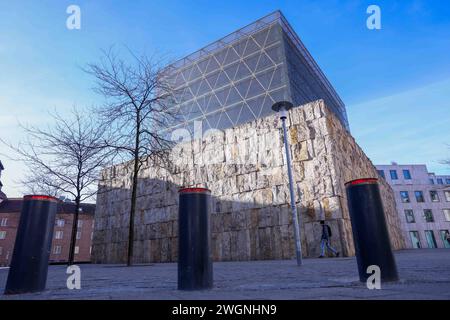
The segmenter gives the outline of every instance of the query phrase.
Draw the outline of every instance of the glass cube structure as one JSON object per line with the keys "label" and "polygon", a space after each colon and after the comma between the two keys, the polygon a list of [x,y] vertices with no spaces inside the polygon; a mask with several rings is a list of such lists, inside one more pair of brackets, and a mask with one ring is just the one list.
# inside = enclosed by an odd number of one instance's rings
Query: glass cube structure
{"label": "glass cube structure", "polygon": [[185,128],[192,134],[195,121],[201,121],[203,129],[224,129],[242,124],[273,113],[271,109],[272,104],[281,100],[287,100],[298,106],[322,98],[348,130],[348,122],[344,104],[280,11],[276,11],[239,30],[172,64],[165,69],[172,86],[176,88],[175,102],[180,115],[169,129]]}

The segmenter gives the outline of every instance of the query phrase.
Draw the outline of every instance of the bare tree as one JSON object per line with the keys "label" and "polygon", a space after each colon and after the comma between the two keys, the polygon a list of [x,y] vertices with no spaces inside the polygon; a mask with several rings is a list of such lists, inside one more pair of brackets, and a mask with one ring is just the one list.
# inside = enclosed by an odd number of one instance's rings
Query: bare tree
{"label": "bare tree", "polygon": [[29,191],[44,192],[55,196],[68,195],[74,198],[75,207],[68,262],[69,265],[73,264],[77,228],[80,209],[80,203],[96,195],[97,182],[101,168],[109,163],[113,157],[113,151],[106,148],[104,143],[108,131],[105,126],[100,125],[91,115],[83,114],[74,108],[71,119],[65,119],[55,112],[49,116],[54,124],[44,129],[31,126],[20,125],[26,134],[27,138],[16,146],[11,145],[3,140],[18,156],[16,160],[23,161],[27,166],[30,173],[21,181]]}
{"label": "bare tree", "polygon": [[64,196],[58,186],[59,182],[54,179],[56,178],[49,176],[45,176],[38,172],[29,172],[20,182],[24,189],[24,193],[31,194],[40,194],[49,195],[54,197],[59,198]]}
{"label": "bare tree", "polygon": [[111,50],[103,52],[103,57],[99,63],[89,64],[84,70],[96,79],[96,86],[94,90],[105,98],[105,104],[97,110],[103,121],[109,125],[114,134],[114,139],[107,142],[108,146],[124,155],[128,165],[132,167],[132,174],[131,201],[129,215],[129,229],[127,259],[127,265],[132,266],[134,233],[134,218],[135,214],[139,173],[144,164],[156,165],[169,163],[168,150],[172,147],[172,142],[163,131],[177,118],[177,111],[173,108],[175,92],[167,74],[167,70],[162,67],[162,61],[144,56],[138,57],[131,53],[133,59],[125,61]]}

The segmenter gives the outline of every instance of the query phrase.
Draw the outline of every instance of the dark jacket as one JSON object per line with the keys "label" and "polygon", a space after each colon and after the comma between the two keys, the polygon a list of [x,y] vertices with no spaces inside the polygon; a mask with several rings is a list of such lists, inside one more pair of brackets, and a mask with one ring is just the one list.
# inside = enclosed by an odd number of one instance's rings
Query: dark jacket
{"label": "dark jacket", "polygon": [[328,230],[328,226],[325,224],[323,224],[322,227],[322,233],[321,240],[328,240],[330,239],[330,235]]}

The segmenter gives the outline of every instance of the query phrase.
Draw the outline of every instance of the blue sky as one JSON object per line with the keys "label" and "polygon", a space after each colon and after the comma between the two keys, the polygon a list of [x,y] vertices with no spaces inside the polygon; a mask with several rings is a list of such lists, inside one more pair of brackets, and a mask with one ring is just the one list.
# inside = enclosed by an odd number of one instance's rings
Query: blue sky
{"label": "blue sky", "polygon": [[[14,1],[0,0],[0,131],[3,138],[15,142],[23,136],[17,125],[17,120],[38,125],[46,124],[47,110],[56,109],[63,113],[74,105],[81,107],[99,103],[98,97],[91,91],[92,79],[80,70],[80,66],[98,59],[101,49],[113,45],[126,46],[139,53],[152,53],[156,51],[174,58],[180,58],[277,9],[281,9],[346,104],[352,133],[367,155],[377,164],[395,161],[402,163],[425,163],[435,173],[450,174],[450,169],[440,164],[440,160],[450,156],[450,150],[445,144],[450,142],[450,8],[446,1],[411,0],[367,1],[348,0],[308,1],[233,1],[171,1],[79,1]],[[2,178],[5,192],[10,196],[20,196],[21,192],[15,184],[25,169],[18,163],[2,158],[6,169]],[[381,7],[382,30],[368,30],[366,26],[367,8],[371,3]],[[81,30],[67,30],[66,25],[66,9],[71,3],[81,7]]]}

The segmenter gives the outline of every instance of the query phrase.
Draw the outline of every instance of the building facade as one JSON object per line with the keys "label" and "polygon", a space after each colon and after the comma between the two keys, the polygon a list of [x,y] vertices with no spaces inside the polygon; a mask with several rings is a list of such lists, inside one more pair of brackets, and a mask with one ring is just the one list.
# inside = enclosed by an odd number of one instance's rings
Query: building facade
{"label": "building facade", "polygon": [[[313,257],[319,255],[321,233],[320,220],[325,219],[333,230],[332,244],[345,256],[355,255],[345,188],[345,183],[356,178],[377,177],[377,170],[356,143],[350,133],[344,104],[282,14],[277,11],[229,35],[167,67],[164,74],[175,89],[175,104],[183,118],[168,128],[185,130],[193,137],[177,144],[170,152],[171,162],[144,165],[138,180],[137,203],[134,223],[134,263],[178,261],[178,188],[183,187],[208,187],[212,193],[211,225],[212,239],[211,250],[214,261],[277,259],[291,259],[294,255],[294,238],[282,130],[279,116],[271,110],[272,104],[281,100],[292,101],[296,107],[289,112],[288,122],[297,203],[301,224],[302,247],[304,256]],[[128,240],[130,200],[130,169],[126,163],[107,168],[102,173],[97,200],[92,260],[96,263],[122,263],[126,261]],[[393,249],[403,249],[404,244],[391,187],[383,179],[380,186]],[[199,122],[203,130],[216,129],[213,134],[198,136],[195,131]]]}
{"label": "building facade", "polygon": [[272,114],[271,106],[277,101],[286,100],[293,102],[296,107],[322,98],[328,107],[348,130],[348,124],[345,106],[319,67],[280,11],[277,11],[242,28],[182,59],[167,67],[167,78],[174,88],[176,93],[175,101],[181,115],[169,130],[186,129],[193,137],[195,122],[200,123],[203,131],[210,129],[227,129]]}
{"label": "building facade", "polygon": [[6,200],[6,196],[2,190],[3,185],[1,181],[2,172],[4,169],[4,167],[1,161],[0,162],[0,204],[5,198]]}
{"label": "building facade", "polygon": [[[134,229],[134,263],[178,261],[178,188],[183,187],[208,187],[212,193],[211,222],[211,253],[214,261],[280,259],[289,259],[295,256],[292,217],[289,203],[289,192],[281,122],[278,115],[270,115],[205,137],[178,144],[171,151],[170,167],[164,164],[144,166],[138,179],[137,200]],[[332,230],[331,244],[345,256],[355,255],[345,187],[345,183],[358,178],[377,177],[377,171],[332,110],[326,106],[322,99],[293,109],[289,112],[288,123],[296,201],[300,218],[303,255],[307,257],[317,257],[320,253],[321,228],[320,220],[326,220]],[[131,186],[130,169],[127,163],[104,169],[99,185],[96,212],[92,262],[97,263],[125,263],[127,255]],[[392,189],[384,180],[380,179],[380,188],[392,246],[395,250],[403,248],[404,242]]]}
{"label": "building facade", "polygon": [[432,173],[428,172],[426,165],[399,165],[394,163],[390,165],[376,165],[377,169],[380,175],[390,184],[394,191],[400,220],[408,248],[450,248],[450,176],[439,176]]}
{"label": "building facade", "polygon": [[[7,199],[0,203],[0,266],[9,266],[12,257],[17,230],[20,218],[22,203],[22,199],[12,199]],[[68,259],[73,221],[73,217],[74,203],[60,202],[58,206],[55,223],[50,258],[50,263],[59,263],[66,262]],[[75,250],[75,262],[90,262],[91,254],[91,247],[93,234],[95,205],[87,204],[82,204],[82,211],[80,212],[77,233],[77,240]]]}

